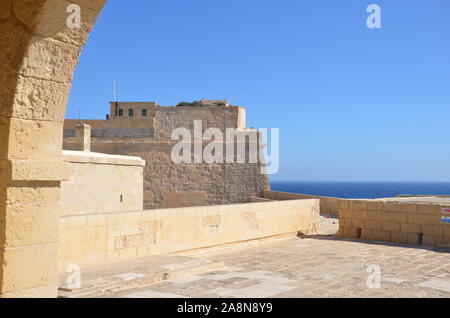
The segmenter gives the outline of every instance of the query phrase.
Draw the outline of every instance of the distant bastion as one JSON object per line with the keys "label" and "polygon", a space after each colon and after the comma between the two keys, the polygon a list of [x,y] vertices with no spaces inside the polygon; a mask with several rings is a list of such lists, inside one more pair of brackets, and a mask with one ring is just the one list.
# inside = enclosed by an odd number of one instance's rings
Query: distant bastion
{"label": "distant bastion", "polygon": [[[194,136],[194,121],[201,122],[203,132],[210,128],[218,128],[225,137],[227,128],[232,128],[246,136],[244,143],[247,150],[252,136],[258,139],[258,154],[264,145],[260,142],[258,130],[246,129],[246,110],[242,107],[228,105],[228,100],[218,101],[204,100],[195,105],[183,106],[163,107],[154,102],[110,102],[110,111],[105,120],[64,120],[64,150],[80,150],[79,140],[75,134],[75,128],[80,122],[91,126],[91,151],[103,153],[141,157],[146,163],[144,170],[144,208],[148,209],[227,204],[248,202],[249,197],[261,195],[263,191],[269,190],[268,176],[260,172],[264,164],[260,159],[255,163],[246,156],[245,160],[236,160],[232,163],[208,163],[204,162],[174,163],[171,157],[172,149],[180,141],[172,140],[172,132],[178,128],[186,128]],[[201,144],[208,145],[210,141],[202,139]],[[240,140],[236,137],[237,145]]]}

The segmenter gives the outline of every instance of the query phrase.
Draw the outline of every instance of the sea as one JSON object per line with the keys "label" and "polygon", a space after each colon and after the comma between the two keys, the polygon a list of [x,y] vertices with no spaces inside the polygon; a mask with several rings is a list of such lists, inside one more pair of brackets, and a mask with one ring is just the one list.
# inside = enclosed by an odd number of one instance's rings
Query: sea
{"label": "sea", "polygon": [[274,191],[279,191],[304,194],[342,198],[359,198],[364,199],[385,198],[394,197],[400,195],[450,195],[450,182],[313,182],[291,181],[271,181],[271,189]]}

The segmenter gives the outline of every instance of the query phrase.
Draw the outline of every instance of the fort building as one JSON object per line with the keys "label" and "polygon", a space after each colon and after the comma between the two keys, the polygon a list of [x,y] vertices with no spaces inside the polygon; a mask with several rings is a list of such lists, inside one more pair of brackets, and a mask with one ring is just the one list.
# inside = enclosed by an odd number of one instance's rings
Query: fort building
{"label": "fort building", "polygon": [[[249,197],[260,195],[269,189],[268,177],[261,172],[264,165],[263,161],[252,162],[249,155],[242,161],[237,160],[232,163],[209,163],[192,160],[192,163],[174,163],[171,157],[172,149],[180,141],[171,139],[173,131],[178,128],[184,128],[194,134],[194,121],[201,122],[202,133],[210,128],[217,128],[225,135],[227,128],[234,128],[238,134],[243,134],[243,140],[236,137],[235,141],[245,143],[246,150],[250,150],[250,140],[256,140],[258,151],[265,147],[260,141],[260,134],[257,130],[246,128],[246,112],[243,107],[233,106],[226,100],[203,100],[196,102],[197,106],[181,106],[163,107],[154,102],[110,102],[110,111],[104,120],[64,120],[64,150],[79,150],[79,140],[76,136],[75,129],[80,122],[91,126],[91,137],[90,148],[93,152],[140,157],[146,162],[144,169],[144,209],[215,205],[247,202]],[[205,145],[212,141],[202,140],[201,142]]]}

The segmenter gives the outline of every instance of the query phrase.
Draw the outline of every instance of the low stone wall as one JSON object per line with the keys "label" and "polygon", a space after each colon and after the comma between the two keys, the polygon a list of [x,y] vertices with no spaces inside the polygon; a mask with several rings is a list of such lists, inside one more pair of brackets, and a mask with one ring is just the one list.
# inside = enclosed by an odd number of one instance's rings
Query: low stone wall
{"label": "low stone wall", "polygon": [[450,247],[450,224],[445,222],[446,214],[450,217],[450,213],[445,213],[450,206],[438,204],[397,202],[393,202],[382,200],[343,200],[339,201],[340,212],[339,237],[344,238],[368,240],[385,241],[400,243],[420,244],[432,246],[445,247]]}
{"label": "low stone wall", "polygon": [[98,153],[77,151],[68,151],[64,150],[62,153],[62,160],[67,163],[70,163],[71,175],[71,180],[61,182],[60,203],[60,216],[73,215],[83,215],[95,213],[109,213],[143,210],[143,168],[145,163],[142,159],[135,157],[110,155]]}
{"label": "low stone wall", "polygon": [[65,271],[67,266],[71,264],[77,264],[82,267],[87,266],[105,264],[151,255],[165,254],[271,237],[300,232],[307,234],[317,234],[317,224],[319,216],[319,200],[296,200],[292,201],[253,203],[217,206],[151,210],[136,212],[114,213],[106,213],[87,215],[63,216],[60,220],[60,246],[59,251],[60,271]]}
{"label": "low stone wall", "polygon": [[320,215],[334,215],[339,213],[339,207],[338,202],[342,200],[338,198],[318,196],[301,194],[283,192],[273,191],[263,191],[263,197],[267,199],[274,200],[281,200],[279,201],[288,200],[311,199],[320,199]]}

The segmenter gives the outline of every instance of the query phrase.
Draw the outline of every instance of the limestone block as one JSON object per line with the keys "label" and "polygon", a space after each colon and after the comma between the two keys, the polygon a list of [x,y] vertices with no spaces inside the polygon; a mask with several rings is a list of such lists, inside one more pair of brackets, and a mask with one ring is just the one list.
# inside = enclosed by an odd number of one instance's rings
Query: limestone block
{"label": "limestone block", "polygon": [[86,260],[87,264],[102,264],[106,263],[106,252],[94,252],[92,253],[88,253]]}
{"label": "limestone block", "polygon": [[382,221],[386,220],[386,212],[377,210],[369,210],[367,213],[368,219],[371,220],[375,220]]}
{"label": "limestone block", "polygon": [[391,233],[390,231],[380,230],[373,230],[373,238],[374,240],[385,241],[390,241],[391,239]]}
{"label": "limestone block", "polygon": [[0,298],[56,298],[57,296],[57,284],[55,283],[51,284],[34,288],[19,290],[7,293],[2,294],[1,292],[0,294]]}
{"label": "limestone block", "polygon": [[62,123],[64,119],[65,111],[71,86],[70,81],[67,83],[61,83],[50,80],[18,76],[17,85],[17,89],[13,100],[14,106],[12,110],[11,116],[17,118],[38,120],[53,121]]}
{"label": "limestone block", "polygon": [[438,210],[440,211],[433,213],[429,214],[430,222],[430,224],[435,225],[443,225],[442,223],[440,209]]}
{"label": "limestone block", "polygon": [[[103,214],[98,214],[94,215],[88,215],[87,224],[90,227],[105,227],[107,224],[107,216]],[[64,219],[63,217],[62,219]]]}
{"label": "limestone block", "polygon": [[[142,167],[127,164],[124,161],[123,165],[109,164],[100,164],[87,162],[86,164],[78,163],[70,163],[73,170],[73,179],[69,182],[63,182],[61,185],[61,211],[62,215],[72,215],[91,214],[101,212],[107,213],[133,211],[138,211],[142,210],[143,180],[141,173]],[[138,222],[141,215],[138,213],[134,215],[134,223]],[[110,215],[110,222],[113,222],[117,215]],[[77,196],[72,195],[77,192]],[[108,192],[108,196],[104,195]]]}
{"label": "limestone block", "polygon": [[402,210],[402,204],[396,203],[397,202],[394,202],[390,203],[385,203],[383,206],[383,211],[390,212],[401,212]]}
{"label": "limestone block", "polygon": [[120,261],[120,251],[118,250],[108,250],[107,252],[106,259],[106,263],[112,263]]}
{"label": "limestone block", "polygon": [[78,55],[79,47],[72,44],[56,41],[51,38],[45,38],[34,36],[29,40],[27,53],[24,58],[19,73],[27,78],[30,77],[53,81],[55,82],[68,84],[70,86],[73,76],[73,72],[77,65],[78,61]]}
{"label": "limestone block", "polygon": [[83,7],[89,8],[94,10],[99,11],[102,9],[106,2],[106,0],[72,0],[70,1],[78,4]]}
{"label": "limestone block", "polygon": [[25,159],[52,160],[59,158],[62,145],[62,123],[51,122],[47,121],[35,121],[12,118],[10,122],[9,148],[8,150],[10,158]]}
{"label": "limestone block", "polygon": [[0,239],[0,246],[9,247],[18,247],[26,245],[35,245],[53,243],[57,243],[58,239],[58,232],[59,225],[58,214],[58,210],[56,206],[37,206],[35,207],[18,205],[20,206],[8,206],[0,208],[0,224],[8,224],[5,228],[5,237]]}
{"label": "limestone block", "polygon": [[45,37],[51,37],[59,41],[70,43],[81,46],[83,45],[94,23],[101,8],[106,0],[97,0],[98,5],[94,7],[94,2],[90,2],[91,6],[86,6],[84,0],[81,5],[81,29],[75,28],[72,29],[67,26],[67,20],[70,13],[67,13],[67,8],[72,2],[61,0],[38,0],[38,4],[31,5],[29,0],[14,0],[14,10],[18,19],[29,27],[37,35]]}
{"label": "limestone block", "polygon": [[353,210],[347,209],[340,209],[339,214],[340,212],[340,218],[351,218],[349,219],[353,218],[354,214],[352,211]]}
{"label": "limestone block", "polygon": [[181,232],[182,234],[182,250],[188,250],[196,248],[197,246],[195,238],[196,229],[186,229]]}
{"label": "limestone block", "polygon": [[436,238],[435,236],[425,235],[423,237],[423,244],[426,245],[431,246],[435,246],[436,244]]}
{"label": "limestone block", "polygon": [[14,0],[14,12],[16,17],[24,24],[30,29],[34,27],[39,21],[45,4],[47,0],[35,0],[37,1],[29,0]]}
{"label": "limestone block", "polygon": [[402,203],[401,206],[401,211],[408,214],[409,213],[416,213],[417,211],[417,204],[412,204]]}
{"label": "limestone block", "polygon": [[119,258],[121,261],[128,260],[132,259],[137,257],[137,249],[136,247],[132,247],[130,248],[120,249],[119,252]]}
{"label": "limestone block", "polygon": [[450,225],[444,225],[444,237],[449,238],[450,238]]}
{"label": "limestone block", "polygon": [[368,202],[365,200],[354,200],[352,201],[348,201],[350,202],[350,206],[352,210],[367,210],[368,208]]}
{"label": "limestone block", "polygon": [[414,224],[420,224],[422,225],[431,224],[431,220],[430,215],[425,214],[411,213],[409,214],[407,214],[407,223]]}
{"label": "limestone block", "polygon": [[362,209],[357,209],[359,210],[353,209],[355,210],[352,210],[351,214],[353,218],[366,219],[368,219],[370,211]]}
{"label": "limestone block", "polygon": [[66,231],[66,236],[65,236],[67,244],[66,246],[69,250],[68,255],[72,256],[68,259],[74,259],[81,260],[84,262],[87,255],[88,248],[90,243],[87,238],[87,232],[88,234],[87,228],[76,228],[74,229],[70,229]]}
{"label": "limestone block", "polygon": [[57,267],[57,252],[58,248],[57,244],[49,244],[47,245],[35,245],[4,250],[2,263],[3,267],[2,279],[0,283],[0,289],[1,293],[7,293],[45,286],[56,283],[58,270]]}
{"label": "limestone block", "polygon": [[377,201],[369,200],[371,201],[367,201],[367,208],[368,210],[381,211],[383,210],[386,203],[385,203],[381,201]]}
{"label": "limestone block", "polygon": [[14,159],[11,160],[0,162],[0,177],[5,179],[17,181],[54,181],[69,180],[72,176],[72,168],[69,164],[59,161],[49,161],[27,160]]}
{"label": "limestone block", "polygon": [[75,143],[77,144],[79,148],[75,150],[77,150],[86,152],[90,152],[91,150],[91,126],[86,124],[80,123],[76,125],[75,132],[75,138],[77,142]]}
{"label": "limestone block", "polygon": [[443,236],[444,230],[443,225],[422,225],[424,237],[425,236],[435,236],[439,237]]}
{"label": "limestone block", "polygon": [[389,221],[401,223],[406,223],[407,221],[406,213],[402,212],[387,212],[386,215],[386,220]]}
{"label": "limestone block", "polygon": [[431,214],[440,213],[440,206],[429,204],[417,204],[417,213],[422,214]]}
{"label": "limestone block", "polygon": [[164,232],[163,233],[163,239],[165,251],[166,253],[170,253],[180,251],[182,251],[183,247],[183,236],[181,231],[166,231]]}
{"label": "limestone block", "polygon": [[382,230],[384,229],[383,225],[383,221],[373,220],[366,220],[365,224],[366,226],[366,228],[374,230]]}
{"label": "limestone block", "polygon": [[13,101],[14,93],[17,81],[17,76],[10,71],[4,68],[0,67],[0,116],[9,117],[11,116],[12,110],[11,112]]}
{"label": "limestone block", "polygon": [[181,229],[184,230],[194,230],[196,227],[196,222],[195,215],[191,214],[192,213],[195,211],[191,210],[189,211],[188,209],[186,212],[184,208],[182,212]]}
{"label": "limestone block", "polygon": [[347,210],[349,207],[349,202],[346,200],[338,200],[337,203],[339,209]]}
{"label": "limestone block", "polygon": [[82,229],[86,228],[86,227],[88,223],[88,217],[83,215],[81,216],[72,216],[66,217],[68,227],[69,231],[71,229],[77,229],[82,228]]}
{"label": "limestone block", "polygon": [[405,223],[401,223],[401,232],[417,234],[418,233],[423,233],[422,225],[418,224]]}
{"label": "limestone block", "polygon": [[149,255],[149,246],[147,245],[141,245],[143,246],[138,246],[137,249],[137,255],[138,259],[140,257],[145,257]]}
{"label": "limestone block", "polygon": [[408,234],[406,233],[401,232],[397,232],[393,231],[395,232],[391,232],[391,241],[397,243],[407,243],[408,241]]}
{"label": "limestone block", "polygon": [[[9,132],[10,122],[9,124],[9,119],[4,117],[0,116],[0,140],[2,140],[2,142],[0,142],[0,160],[5,162],[8,158],[8,148]],[[4,169],[5,169],[5,163],[3,163],[3,165],[0,169]],[[4,170],[3,171],[2,173],[5,173]]]}
{"label": "limestone block", "polygon": [[422,243],[422,235],[420,235],[417,233],[407,233],[407,243],[415,244],[419,244]]}
{"label": "limestone block", "polygon": [[383,221],[382,224],[382,229],[387,231],[396,232],[400,232],[401,230],[401,223],[388,221]]}
{"label": "limestone block", "polygon": [[344,218],[345,219],[340,219],[339,224],[340,226],[347,227],[352,227],[352,219]]}
{"label": "limestone block", "polygon": [[[28,206],[33,207],[48,206],[48,202],[58,202],[60,194],[59,187],[58,188],[59,183],[55,182],[56,183],[49,182],[45,184],[37,184],[31,181],[27,183],[23,184],[14,184],[8,187],[6,191],[6,204],[11,206],[16,205]],[[0,200],[2,195],[0,192]]]}
{"label": "limestone block", "polygon": [[357,228],[361,228],[361,229],[366,227],[366,224],[367,220],[361,219],[353,219],[352,222],[353,227]]}
{"label": "limestone block", "polygon": [[446,248],[450,247],[450,238],[444,237],[436,237],[435,242],[436,246],[444,248]]}
{"label": "limestone block", "polygon": [[[32,35],[29,31],[24,28],[20,23],[13,19],[8,19],[0,22],[0,26],[2,31],[2,39],[0,42],[0,63],[2,72],[9,71],[8,78],[13,74],[17,74],[18,68],[22,61],[27,44]],[[14,84],[15,87],[14,80],[9,83],[5,82],[1,83],[9,88]]]}
{"label": "limestone block", "polygon": [[[280,222],[279,218],[262,218],[258,220],[258,229],[262,236],[271,236],[280,233]],[[238,218],[234,218],[229,220],[230,225],[229,225],[232,230],[238,233],[237,239],[242,238],[241,232],[249,231],[249,224],[241,224]],[[233,222],[235,222],[233,227]]]}
{"label": "limestone block", "polygon": [[372,240],[374,236],[373,234],[373,230],[367,228],[363,228],[361,231],[361,237],[359,237],[363,240]]}
{"label": "limestone block", "polygon": [[360,230],[361,229],[350,227],[341,227],[340,229],[339,236],[342,238],[346,238],[350,239],[359,238],[361,233]]}

